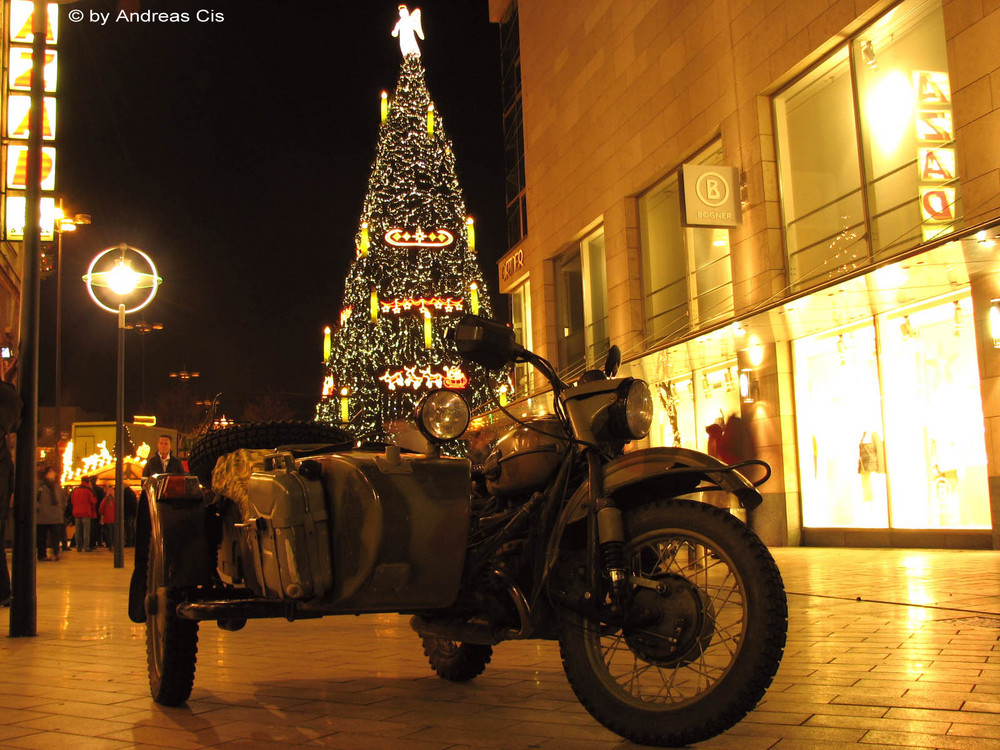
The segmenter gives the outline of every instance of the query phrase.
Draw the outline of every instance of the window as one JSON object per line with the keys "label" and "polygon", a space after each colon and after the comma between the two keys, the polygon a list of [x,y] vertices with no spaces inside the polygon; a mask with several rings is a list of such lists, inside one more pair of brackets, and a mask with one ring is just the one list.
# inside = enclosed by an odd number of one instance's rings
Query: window
{"label": "window", "polygon": [[508,250],[527,235],[524,153],[518,15],[517,3],[513,2],[509,16],[500,24],[501,38],[501,84],[503,103],[503,126],[505,149],[506,194],[507,208],[507,232]]}
{"label": "window", "polygon": [[[733,311],[732,276],[730,260],[729,234],[727,229],[686,227],[682,223],[679,181],[679,174],[674,173],[639,198],[639,210],[646,337],[652,342],[671,338],[731,315]],[[692,163],[714,165],[723,163],[721,142],[717,142],[692,159]]]}
{"label": "window", "polygon": [[[517,342],[528,350],[532,348],[530,296],[530,281],[526,280],[510,292],[511,319]],[[517,363],[514,369],[514,383],[515,397],[520,398],[528,395],[531,383],[530,379],[531,367],[526,363]]]}
{"label": "window", "polygon": [[556,273],[559,359],[562,371],[575,374],[587,367],[593,367],[604,357],[609,346],[608,313],[604,239],[604,231],[602,227],[584,238],[577,247],[556,260]]}
{"label": "window", "polygon": [[821,283],[950,231],[958,217],[953,131],[941,0],[907,0],[878,20],[773,99],[783,222],[790,280],[795,289]]}

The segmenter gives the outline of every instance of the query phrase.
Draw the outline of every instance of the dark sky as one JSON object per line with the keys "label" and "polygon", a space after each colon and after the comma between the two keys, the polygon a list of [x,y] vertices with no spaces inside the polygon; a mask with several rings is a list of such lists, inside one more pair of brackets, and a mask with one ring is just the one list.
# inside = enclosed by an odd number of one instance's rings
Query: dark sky
{"label": "dark sky", "polygon": [[[114,418],[116,320],[88,299],[81,277],[93,255],[122,241],[150,254],[165,280],[145,319],[165,326],[145,339],[146,399],[150,412],[158,391],[177,386],[168,373],[185,368],[202,373],[190,394],[201,399],[221,391],[224,411],[236,417],[247,399],[269,391],[285,394],[307,419],[320,392],[323,325],[335,322],[377,141],[380,91],[394,89],[401,61],[398,42],[389,35],[399,15],[393,0],[345,2],[251,2],[247,0],[140,1],[140,9],[188,14],[189,21],[116,21],[117,0],[64,4],[60,20],[57,191],[71,211],[91,214],[93,223],[64,238],[63,402]],[[503,159],[499,83],[499,30],[488,21],[487,0],[426,0],[409,5],[421,8],[426,39],[421,45],[429,90],[453,144],[467,208],[477,221],[477,242],[485,274],[495,295],[495,260],[505,251]],[[52,404],[55,278],[43,279],[40,405]],[[126,416],[141,412],[141,342],[136,332],[127,333]],[[71,9],[83,10],[85,19],[74,24],[67,16]],[[111,13],[105,25],[94,19],[96,13]],[[215,20],[198,21],[199,9]]]}

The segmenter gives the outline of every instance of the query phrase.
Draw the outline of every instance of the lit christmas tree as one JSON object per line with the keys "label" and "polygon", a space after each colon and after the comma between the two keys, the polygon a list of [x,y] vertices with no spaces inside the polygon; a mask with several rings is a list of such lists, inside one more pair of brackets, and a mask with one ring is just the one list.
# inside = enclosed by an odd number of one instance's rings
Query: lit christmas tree
{"label": "lit christmas tree", "polygon": [[491,316],[490,303],[475,252],[474,225],[467,216],[450,141],[427,89],[416,36],[423,39],[418,8],[410,14],[400,5],[400,21],[392,35],[399,36],[403,60],[394,98],[383,93],[379,141],[356,237],[356,257],[347,275],[339,326],[329,342],[323,396],[317,408],[317,420],[349,424],[348,429],[359,438],[380,440],[386,437],[386,424],[412,415],[414,403],[430,388],[442,387],[460,390],[475,410],[491,401],[494,381],[482,367],[462,362],[452,342],[443,339],[445,331],[467,312]]}

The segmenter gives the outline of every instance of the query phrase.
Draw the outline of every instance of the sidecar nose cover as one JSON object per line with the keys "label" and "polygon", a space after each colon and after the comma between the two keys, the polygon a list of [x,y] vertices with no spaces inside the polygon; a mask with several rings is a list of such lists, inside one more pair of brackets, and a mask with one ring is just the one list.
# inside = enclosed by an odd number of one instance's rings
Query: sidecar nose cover
{"label": "sidecar nose cover", "polygon": [[314,457],[322,466],[322,479],[330,509],[335,603],[352,611],[392,610],[409,611],[444,607],[454,603],[465,559],[470,513],[471,466],[469,460],[449,457],[429,458],[419,454],[387,457],[387,453],[360,450]]}

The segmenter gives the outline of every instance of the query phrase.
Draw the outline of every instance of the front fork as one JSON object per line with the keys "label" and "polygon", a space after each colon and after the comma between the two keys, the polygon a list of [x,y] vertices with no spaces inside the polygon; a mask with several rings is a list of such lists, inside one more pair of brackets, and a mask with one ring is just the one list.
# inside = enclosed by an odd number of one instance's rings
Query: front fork
{"label": "front fork", "polygon": [[[625,568],[624,549],[625,536],[622,513],[611,498],[605,495],[603,481],[603,468],[596,450],[588,450],[586,455],[588,466],[590,494],[590,507],[594,509],[591,535],[593,542],[590,548],[597,551],[597,558],[589,568],[596,573],[597,565],[610,582],[611,611],[615,614],[622,615],[625,609],[628,579]],[[591,582],[593,591],[600,591],[599,582],[596,578]]]}

